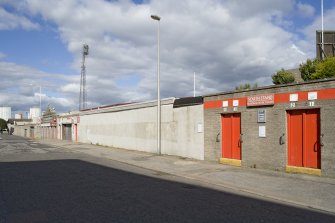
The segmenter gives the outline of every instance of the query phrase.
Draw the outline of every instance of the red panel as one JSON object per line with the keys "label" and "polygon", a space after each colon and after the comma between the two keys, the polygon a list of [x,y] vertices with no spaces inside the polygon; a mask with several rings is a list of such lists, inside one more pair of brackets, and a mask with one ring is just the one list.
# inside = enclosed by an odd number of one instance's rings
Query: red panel
{"label": "red panel", "polygon": [[222,102],[221,100],[219,101],[210,101],[204,102],[204,109],[218,108],[222,107]]}
{"label": "red panel", "polygon": [[232,120],[231,115],[222,115],[222,154],[223,158],[232,158],[232,131],[231,133]]}
{"label": "red panel", "polygon": [[[282,103],[289,103],[289,95],[292,94],[298,94],[299,101],[307,101],[308,99],[308,91],[303,91],[305,92],[297,92],[279,93],[274,95],[274,102],[275,104]],[[316,100],[330,100],[335,99],[335,91],[334,87],[329,89],[317,90],[314,91],[318,93],[318,99]],[[213,101],[210,101],[204,102],[204,109],[218,108],[222,107],[222,101],[224,100],[217,100]],[[239,106],[246,106],[247,102],[247,98],[243,98],[238,98],[224,99],[228,101],[229,101],[229,106],[232,106],[232,101],[235,100],[239,100]]]}
{"label": "red panel", "polygon": [[240,139],[241,129],[240,114],[233,114],[232,119],[232,159],[241,159],[241,144]]}
{"label": "red panel", "polygon": [[289,111],[288,114],[288,165],[295,166],[303,166],[303,115],[303,111],[297,110],[293,110],[295,111]]}
{"label": "red panel", "polygon": [[305,167],[314,168],[320,168],[321,166],[320,164],[321,156],[319,139],[320,135],[319,114],[319,110],[317,109],[309,109],[311,110],[306,110],[304,118],[304,165]]}
{"label": "red panel", "polygon": [[318,91],[318,99],[324,99],[322,100],[330,99],[334,99],[335,97],[335,89],[324,89],[326,90],[322,90]]}

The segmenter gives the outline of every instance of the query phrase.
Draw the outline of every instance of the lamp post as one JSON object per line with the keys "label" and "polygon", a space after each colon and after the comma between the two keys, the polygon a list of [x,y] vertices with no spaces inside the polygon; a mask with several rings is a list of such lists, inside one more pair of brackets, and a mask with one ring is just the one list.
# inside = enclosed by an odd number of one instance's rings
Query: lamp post
{"label": "lamp post", "polygon": [[157,38],[157,152],[160,156],[161,152],[161,111],[160,92],[160,20],[161,18],[159,16],[155,15],[151,15],[151,18],[154,20],[158,21]]}

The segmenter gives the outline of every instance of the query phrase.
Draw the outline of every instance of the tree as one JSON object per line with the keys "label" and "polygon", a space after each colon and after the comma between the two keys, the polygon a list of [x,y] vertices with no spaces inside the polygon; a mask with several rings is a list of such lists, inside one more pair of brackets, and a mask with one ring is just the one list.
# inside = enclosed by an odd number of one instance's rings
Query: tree
{"label": "tree", "polygon": [[249,83],[245,83],[247,84],[242,85],[244,84],[240,84],[240,85],[235,87],[235,90],[242,90],[253,89],[258,87],[258,84],[256,83],[255,82],[251,88],[251,84]]}
{"label": "tree", "polygon": [[335,57],[331,57],[327,58],[323,61],[317,64],[316,67],[316,72],[311,75],[311,79],[321,79],[326,78],[335,77]]}
{"label": "tree", "polygon": [[0,130],[4,129],[8,129],[7,122],[3,119],[0,118]]}
{"label": "tree", "polygon": [[305,81],[313,79],[312,76],[316,71],[316,68],[320,61],[316,59],[312,60],[307,58],[306,63],[304,63],[300,64],[299,69],[299,70],[301,74],[302,79]]}
{"label": "tree", "polygon": [[273,74],[272,77],[272,82],[277,85],[278,84],[284,84],[293,83],[295,80],[294,74],[290,72],[286,71],[283,69],[280,70],[275,73],[277,74]]}
{"label": "tree", "polygon": [[254,84],[252,88],[251,85],[252,84],[247,83],[246,84],[242,85],[244,84],[240,84],[240,85],[235,87],[235,90],[245,90],[255,88],[257,88],[257,83]]}

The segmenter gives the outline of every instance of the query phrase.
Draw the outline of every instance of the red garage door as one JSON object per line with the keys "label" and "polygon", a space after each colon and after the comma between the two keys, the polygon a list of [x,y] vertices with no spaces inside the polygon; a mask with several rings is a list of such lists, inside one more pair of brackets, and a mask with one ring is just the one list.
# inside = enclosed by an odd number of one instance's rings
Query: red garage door
{"label": "red garage door", "polygon": [[287,112],[288,124],[288,165],[293,166],[313,168],[320,169],[321,165],[320,136],[320,114],[319,109],[307,109],[303,110],[293,110]]}
{"label": "red garage door", "polygon": [[223,158],[234,159],[241,160],[241,143],[240,139],[241,129],[241,123],[240,119],[241,115],[237,114],[233,113],[235,114],[226,114],[222,115],[222,154]]}

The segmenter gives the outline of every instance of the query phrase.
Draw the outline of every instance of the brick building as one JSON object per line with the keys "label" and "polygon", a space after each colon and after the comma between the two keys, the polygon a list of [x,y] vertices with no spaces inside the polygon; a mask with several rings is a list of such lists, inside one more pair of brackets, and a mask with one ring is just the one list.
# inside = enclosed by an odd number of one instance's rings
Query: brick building
{"label": "brick building", "polygon": [[280,171],[299,172],[335,177],[335,117],[334,113],[335,105],[335,79],[330,79],[284,85],[276,85],[254,89],[213,94],[204,96],[204,154],[206,160],[218,160],[222,163],[246,167],[270,169]]}

